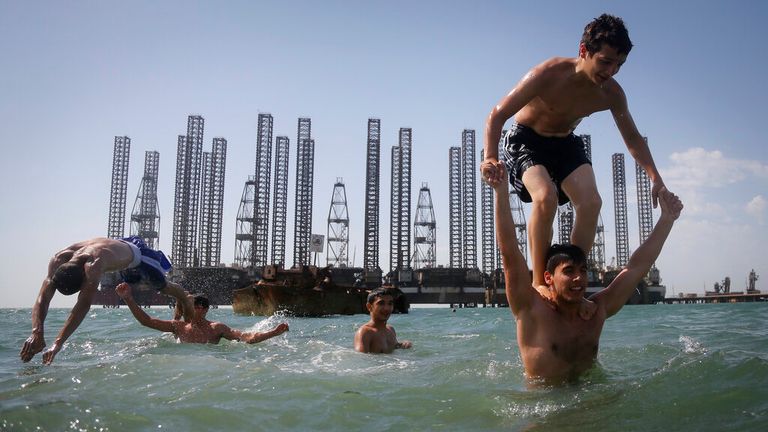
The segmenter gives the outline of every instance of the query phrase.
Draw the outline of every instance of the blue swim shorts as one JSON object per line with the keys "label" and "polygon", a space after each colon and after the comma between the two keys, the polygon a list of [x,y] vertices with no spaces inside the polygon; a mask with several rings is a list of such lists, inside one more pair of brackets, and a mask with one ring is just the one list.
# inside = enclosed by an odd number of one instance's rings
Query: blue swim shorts
{"label": "blue swim shorts", "polygon": [[142,285],[147,285],[161,291],[167,284],[165,274],[172,269],[171,263],[161,251],[150,249],[140,237],[134,236],[120,239],[120,240],[130,246],[133,251],[133,260],[129,266],[124,270],[119,273],[125,282],[131,285],[137,284]]}

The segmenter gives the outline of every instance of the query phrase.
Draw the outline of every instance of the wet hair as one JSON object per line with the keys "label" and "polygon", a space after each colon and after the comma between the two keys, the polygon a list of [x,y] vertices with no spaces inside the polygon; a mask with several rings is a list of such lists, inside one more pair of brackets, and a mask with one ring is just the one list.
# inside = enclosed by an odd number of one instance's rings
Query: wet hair
{"label": "wet hair", "polygon": [[210,304],[209,300],[205,295],[201,294],[198,294],[194,296],[194,303],[193,301],[194,306],[203,306],[201,307],[208,309]]}
{"label": "wet hair", "polygon": [[608,45],[616,49],[619,54],[629,54],[633,46],[622,18],[607,14],[602,14],[600,17],[596,18],[586,25],[581,41],[585,46],[590,55],[600,51],[604,44]]}
{"label": "wet hair", "polygon": [[373,290],[368,294],[367,299],[368,304],[374,303],[377,298],[384,296],[388,296],[395,297],[392,291],[386,288],[381,287]]}
{"label": "wet hair", "polygon": [[76,261],[71,261],[60,265],[56,270],[50,280],[50,285],[62,294],[65,295],[71,295],[80,291],[85,279],[84,263]]}
{"label": "wet hair", "polygon": [[586,257],[584,251],[577,246],[569,244],[554,244],[547,250],[546,261],[546,271],[552,274],[559,265],[566,262],[571,262],[576,265],[586,264]]}

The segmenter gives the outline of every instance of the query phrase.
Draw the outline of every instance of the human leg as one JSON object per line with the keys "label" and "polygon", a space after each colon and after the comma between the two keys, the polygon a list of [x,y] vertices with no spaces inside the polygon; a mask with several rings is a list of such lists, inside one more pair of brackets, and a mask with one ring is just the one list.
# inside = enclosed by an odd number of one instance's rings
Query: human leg
{"label": "human leg", "polygon": [[593,170],[590,164],[582,164],[566,177],[560,186],[572,202],[575,214],[575,218],[571,236],[571,244],[579,246],[587,255],[593,244],[602,201],[597,189]]}
{"label": "human leg", "polygon": [[546,265],[546,254],[551,242],[553,232],[552,227],[557,207],[558,197],[557,190],[546,168],[542,165],[534,165],[526,170],[523,174],[522,179],[525,186],[532,199],[531,215],[528,222],[528,233],[533,275],[533,287],[545,285],[544,278],[544,273]]}

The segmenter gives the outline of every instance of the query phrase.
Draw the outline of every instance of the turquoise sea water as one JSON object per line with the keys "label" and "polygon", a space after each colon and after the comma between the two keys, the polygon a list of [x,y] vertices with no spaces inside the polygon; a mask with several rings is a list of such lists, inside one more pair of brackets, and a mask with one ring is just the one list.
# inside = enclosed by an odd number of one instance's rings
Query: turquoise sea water
{"label": "turquoise sea water", "polygon": [[[140,326],[126,309],[93,309],[51,366],[42,366],[40,354],[27,365],[18,360],[18,350],[30,331],[30,309],[0,309],[0,372],[0,430],[167,431],[399,430],[624,431],[768,431],[768,303],[740,304],[628,306],[606,323],[600,347],[599,366],[574,385],[528,389],[515,342],[514,323],[508,309],[419,309],[391,318],[400,339],[412,340],[415,348],[390,355],[365,355],[352,351],[352,336],[357,326],[367,320],[365,315],[318,318],[241,317],[226,309],[211,310],[208,317],[241,329],[264,331],[284,319],[290,324],[291,332],[256,345],[225,341],[218,345],[181,345],[170,336]],[[52,309],[46,322],[47,340],[51,342],[70,310]],[[171,315],[168,309],[151,309],[149,313],[166,319]]]}

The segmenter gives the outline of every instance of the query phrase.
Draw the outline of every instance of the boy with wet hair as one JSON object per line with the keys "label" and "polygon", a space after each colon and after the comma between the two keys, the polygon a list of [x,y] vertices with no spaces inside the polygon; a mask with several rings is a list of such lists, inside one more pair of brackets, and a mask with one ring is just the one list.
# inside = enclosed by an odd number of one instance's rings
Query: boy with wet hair
{"label": "boy with wet hair", "polygon": [[130,284],[122,283],[116,287],[116,292],[128,306],[133,315],[140,324],[159,331],[173,333],[178,340],[183,343],[205,343],[218,344],[221,339],[242,341],[250,344],[257,343],[279,335],[289,330],[288,323],[281,323],[268,332],[245,332],[233,329],[223,323],[206,320],[206,316],[209,310],[209,301],[207,297],[198,294],[194,296],[194,311],[193,318],[188,322],[177,320],[163,320],[151,317],[133,300]]}
{"label": "boy with wet hair", "polygon": [[193,311],[192,302],[187,293],[177,284],[166,280],[165,273],[171,269],[171,264],[162,252],[149,249],[140,237],[129,237],[122,239],[96,238],[76,243],[59,252],[50,260],[46,279],[43,282],[32,311],[32,334],[24,343],[20,352],[21,361],[27,362],[46,347],[44,335],[44,324],[52,297],[57,291],[65,295],[79,294],[76,302],[54,343],[43,355],[43,364],[50,364],[65,342],[78,327],[90,309],[91,303],[104,273],[118,271],[126,282],[136,285],[149,286],[167,295],[173,296],[181,306],[186,319],[191,319]]}
{"label": "boy with wet hair", "polygon": [[[492,188],[502,181],[509,181],[523,202],[532,202],[528,228],[534,287],[543,290],[546,255],[553,233],[552,226],[558,205],[572,201],[575,217],[570,242],[587,252],[591,249],[602,202],[597,189],[591,162],[587,157],[582,139],[574,134],[575,128],[584,117],[596,112],[610,110],[629,152],[644,169],[653,183],[652,192],[653,206],[657,207],[659,192],[665,186],[645,140],[638,130],[629,111],[624,91],[614,78],[633,47],[622,19],[604,13],[586,26],[575,58],[554,57],[532,68],[511,91],[492,110],[486,122],[484,150],[485,158],[481,163],[481,176]],[[504,123],[514,116],[514,120],[499,150],[500,135]],[[502,165],[506,165],[508,177],[502,175]]]}
{"label": "boy with wet hair", "polygon": [[391,353],[397,348],[408,349],[412,347],[412,343],[409,341],[398,342],[394,328],[386,323],[394,310],[394,296],[391,290],[384,288],[377,288],[370,292],[367,298],[366,307],[370,314],[370,320],[359,328],[355,334],[354,341],[354,346],[356,351],[364,353]]}

